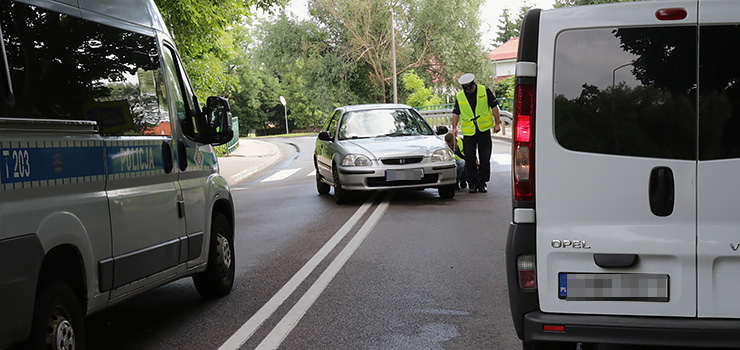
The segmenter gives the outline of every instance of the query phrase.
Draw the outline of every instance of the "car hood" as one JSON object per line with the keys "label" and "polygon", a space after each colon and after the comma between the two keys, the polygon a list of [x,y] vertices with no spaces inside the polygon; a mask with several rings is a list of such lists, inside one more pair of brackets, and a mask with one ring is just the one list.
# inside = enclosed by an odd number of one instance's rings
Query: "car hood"
{"label": "car hood", "polygon": [[447,147],[445,142],[436,136],[420,136],[406,136],[382,137],[341,141],[349,153],[353,153],[364,154],[372,158],[377,159],[393,157],[420,156],[429,156],[436,150]]}

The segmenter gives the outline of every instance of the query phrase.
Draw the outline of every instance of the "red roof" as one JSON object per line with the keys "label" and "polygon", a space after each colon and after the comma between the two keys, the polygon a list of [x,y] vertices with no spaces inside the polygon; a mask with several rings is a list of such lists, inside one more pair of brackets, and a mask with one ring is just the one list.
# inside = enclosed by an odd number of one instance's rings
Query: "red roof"
{"label": "red roof", "polygon": [[518,51],[519,39],[518,37],[511,39],[502,45],[494,49],[489,52],[489,59],[492,61],[500,61],[505,60],[516,59]]}

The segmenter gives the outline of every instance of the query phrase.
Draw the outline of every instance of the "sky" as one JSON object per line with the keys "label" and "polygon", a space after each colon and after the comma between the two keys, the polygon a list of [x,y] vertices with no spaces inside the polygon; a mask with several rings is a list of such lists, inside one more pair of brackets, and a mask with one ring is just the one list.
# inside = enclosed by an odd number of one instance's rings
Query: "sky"
{"label": "sky", "polygon": [[[480,30],[482,34],[481,44],[487,49],[493,49],[491,42],[496,37],[497,27],[500,23],[500,15],[504,8],[508,8],[511,14],[517,15],[521,7],[527,5],[538,8],[546,9],[550,9],[555,0],[486,0],[481,9],[481,20],[482,24]],[[300,19],[307,19],[308,15],[307,0],[290,0],[286,9],[288,13],[292,13]]]}

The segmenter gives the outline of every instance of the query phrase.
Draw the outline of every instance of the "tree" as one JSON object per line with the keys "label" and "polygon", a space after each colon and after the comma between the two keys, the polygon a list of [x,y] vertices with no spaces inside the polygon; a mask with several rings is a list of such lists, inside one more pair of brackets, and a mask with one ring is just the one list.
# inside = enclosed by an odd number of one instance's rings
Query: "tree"
{"label": "tree", "polygon": [[431,89],[424,86],[424,81],[412,70],[405,73],[402,80],[405,88],[412,92],[408,98],[407,104],[413,107],[417,107],[441,104],[442,101],[440,97],[433,95]]}
{"label": "tree", "polygon": [[[355,73],[365,70],[366,77],[375,92],[375,101],[386,102],[389,86],[393,78],[393,49],[391,41],[391,9],[395,16],[396,40],[395,55],[397,63],[397,74],[400,75],[411,69],[417,69],[428,81],[435,80],[441,84],[450,83],[463,72],[484,73],[485,51],[477,44],[479,37],[478,29],[479,25],[478,14],[482,0],[452,0],[448,1],[426,0],[310,0],[309,5],[311,13],[317,21],[327,29],[328,39],[344,62],[354,62]],[[459,21],[450,21],[448,17],[453,12],[456,18],[466,18]]]}
{"label": "tree", "polygon": [[500,19],[500,25],[497,26],[499,30],[497,33],[497,38],[493,42],[494,47],[504,44],[512,38],[520,37],[520,30],[524,16],[531,6],[527,5],[520,8],[519,13],[516,19],[512,20],[508,9],[505,8]]}
{"label": "tree", "polygon": [[223,93],[237,81],[227,74],[228,69],[227,62],[235,56],[238,45],[232,42],[223,40],[228,28],[240,22],[251,15],[250,8],[255,4],[257,8],[268,10],[273,6],[283,6],[288,0],[155,0],[158,7],[175,40],[182,59],[193,84],[197,96],[202,99],[215,93]]}

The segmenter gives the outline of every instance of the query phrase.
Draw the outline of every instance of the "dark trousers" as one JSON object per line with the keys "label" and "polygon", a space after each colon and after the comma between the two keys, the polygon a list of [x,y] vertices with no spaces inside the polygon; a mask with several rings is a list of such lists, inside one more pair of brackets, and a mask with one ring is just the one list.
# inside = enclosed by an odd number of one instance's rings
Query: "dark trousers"
{"label": "dark trousers", "polygon": [[[481,132],[476,129],[476,133],[471,136],[464,136],[463,139],[466,167],[465,166],[466,178],[469,184],[477,185],[481,183],[487,183],[490,179],[490,161],[492,150],[492,141],[490,131]],[[479,167],[475,167],[477,154],[479,157]]]}

